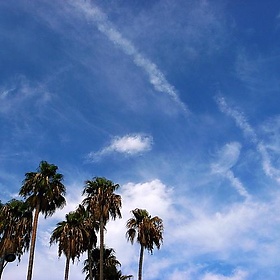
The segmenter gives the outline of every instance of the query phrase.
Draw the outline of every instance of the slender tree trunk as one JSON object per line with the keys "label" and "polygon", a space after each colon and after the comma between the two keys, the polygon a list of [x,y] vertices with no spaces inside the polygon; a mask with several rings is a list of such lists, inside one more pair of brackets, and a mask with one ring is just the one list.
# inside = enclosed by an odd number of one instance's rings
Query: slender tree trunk
{"label": "slender tree trunk", "polygon": [[103,280],[103,264],[104,256],[103,258],[104,254],[104,221],[102,216],[101,215],[100,222],[100,268],[99,275],[100,273],[99,278],[101,280]]}
{"label": "slender tree trunk", "polygon": [[0,279],[1,279],[3,271],[5,266],[4,267],[5,261],[5,256],[6,252],[5,251],[7,235],[7,232],[4,232],[4,234],[1,240],[0,245]]}
{"label": "slender tree trunk", "polygon": [[37,231],[39,214],[39,209],[40,205],[38,204],[35,210],[34,218],[33,222],[32,231],[32,235],[30,249],[29,260],[28,269],[27,280],[31,280],[32,278],[33,265],[34,259],[35,247]]}
{"label": "slender tree trunk", "polygon": [[140,244],[141,247],[140,248],[139,264],[138,273],[138,280],[142,280],[142,269],[143,265],[144,251],[144,246]]}
{"label": "slender tree trunk", "polygon": [[0,259],[0,279],[1,279],[4,268],[4,262],[5,264],[4,256],[1,256]]}
{"label": "slender tree trunk", "polygon": [[10,232],[6,231],[5,230],[4,234],[1,239],[0,244],[0,252],[1,258],[3,255],[3,259],[5,257],[7,244],[6,241],[7,243],[7,237],[9,233],[10,235]]}
{"label": "slender tree trunk", "polygon": [[11,230],[7,231],[5,231],[3,236],[2,237],[0,244],[0,280],[2,276],[2,274],[4,269],[7,264],[7,261],[5,264],[5,257],[7,253],[14,253],[13,250],[11,251],[10,252],[11,248],[8,244],[10,243],[11,245],[11,240],[6,237],[11,236]]}
{"label": "slender tree trunk", "polygon": [[89,273],[89,280],[93,280],[93,276],[92,263],[92,248],[91,248],[89,249],[88,250],[88,257]]}
{"label": "slender tree trunk", "polygon": [[70,256],[67,256],[66,260],[65,273],[65,280],[68,280],[69,276],[70,261]]}

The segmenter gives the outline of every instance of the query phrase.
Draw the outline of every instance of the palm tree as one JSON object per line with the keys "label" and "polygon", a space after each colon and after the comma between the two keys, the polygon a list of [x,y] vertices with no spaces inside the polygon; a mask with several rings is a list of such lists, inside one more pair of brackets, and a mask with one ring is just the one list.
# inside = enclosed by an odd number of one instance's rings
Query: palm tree
{"label": "palm tree", "polygon": [[126,225],[127,229],[126,235],[128,240],[133,244],[134,240],[137,234],[137,241],[140,245],[139,267],[138,270],[138,280],[142,280],[142,272],[144,253],[144,249],[147,249],[151,254],[153,253],[154,245],[159,249],[163,241],[163,224],[162,220],[158,216],[152,217],[149,215],[148,211],[144,209],[139,209],[137,208],[132,211],[134,217],[129,219]]}
{"label": "palm tree", "polygon": [[58,243],[58,252],[59,258],[63,252],[66,257],[65,276],[65,280],[68,280],[69,275],[70,259],[74,263],[75,258],[79,259],[80,255],[87,249],[88,245],[88,241],[90,238],[90,233],[88,230],[87,225],[85,221],[85,215],[84,217],[85,212],[82,211],[81,206],[77,210],[69,213],[65,215],[66,220],[58,223],[57,226],[53,231],[50,240],[50,244],[53,244],[54,242]]}
{"label": "palm tree", "polygon": [[57,208],[63,208],[66,203],[65,197],[66,189],[62,182],[63,178],[63,175],[56,172],[58,168],[56,165],[50,164],[45,161],[41,161],[39,166],[36,172],[30,172],[25,174],[25,178],[22,186],[20,190],[19,194],[26,199],[27,202],[33,210],[35,210],[33,222],[31,243],[30,250],[28,269],[27,280],[31,280],[33,267],[34,257],[36,238],[38,223],[39,213],[43,213],[46,219],[49,216],[53,215]]}
{"label": "palm tree", "polygon": [[133,276],[131,275],[123,275],[121,270],[118,270],[116,274],[116,278],[113,280],[127,280],[128,278],[128,280],[133,278]]}
{"label": "palm tree", "polygon": [[[107,272],[113,268],[116,268],[119,264],[120,266],[120,262],[116,259],[115,252],[112,248],[104,248],[103,260],[104,278],[105,279],[107,279]],[[99,279],[100,263],[100,248],[94,248],[91,253],[92,267],[93,275],[94,279]],[[86,280],[90,279],[89,276],[89,269],[90,265],[89,263],[89,259],[85,259],[84,264],[83,273],[86,273]]]}
{"label": "palm tree", "polygon": [[19,200],[13,199],[4,205],[1,205],[0,214],[0,257],[1,261],[0,266],[0,280],[3,270],[5,257],[11,254],[18,258],[19,262],[23,253],[29,249],[29,245],[30,241],[32,226],[32,212],[26,202]]}
{"label": "palm tree", "polygon": [[[107,280],[120,280],[131,279],[132,275],[122,275],[122,272],[116,267],[121,266],[121,263],[116,259],[115,252],[112,248],[104,248],[104,257],[103,261],[104,271],[104,279]],[[95,248],[92,252],[92,263],[93,267],[92,268],[94,276],[94,279],[99,279],[100,257],[100,250],[99,248]],[[89,262],[87,258],[84,262],[83,274],[84,273],[86,273],[86,280],[89,280]]]}
{"label": "palm tree", "polygon": [[93,273],[92,266],[93,268],[92,252],[96,246],[97,242],[97,236],[96,234],[99,228],[99,223],[96,219],[93,212],[90,212],[85,209],[84,206],[80,205],[78,209],[78,211],[82,213],[84,217],[84,224],[86,228],[89,233],[89,236],[86,249],[87,249],[88,260],[89,268],[88,273],[89,271],[89,279],[93,280]]}
{"label": "palm tree", "polygon": [[[96,177],[91,180],[87,180],[83,191],[83,195],[86,194],[86,197],[83,201],[83,205],[85,205],[87,209],[95,218],[99,222],[100,242],[100,260],[103,260],[104,250],[104,227],[111,217],[114,221],[117,217],[121,218],[121,214],[120,210],[121,206],[121,196],[113,193],[118,189],[119,185],[113,183],[113,182],[102,177]],[[103,280],[103,262],[101,262],[100,265],[99,279]]]}

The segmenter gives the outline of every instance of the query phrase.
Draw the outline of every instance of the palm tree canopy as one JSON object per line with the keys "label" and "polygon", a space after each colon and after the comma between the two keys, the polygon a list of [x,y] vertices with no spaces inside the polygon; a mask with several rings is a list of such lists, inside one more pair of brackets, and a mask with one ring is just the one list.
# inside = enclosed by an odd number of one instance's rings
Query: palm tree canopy
{"label": "palm tree canopy", "polygon": [[0,256],[3,256],[6,252],[15,253],[19,260],[22,254],[29,249],[30,240],[31,236],[32,224],[32,212],[29,206],[26,202],[20,200],[12,199],[12,200],[3,205],[0,209]]}
{"label": "palm tree canopy", "polygon": [[128,240],[132,243],[134,242],[136,235],[138,244],[139,243],[152,254],[154,249],[154,245],[159,249],[163,241],[163,224],[162,219],[157,216],[153,217],[150,216],[147,210],[135,208],[132,212],[134,217],[129,219],[126,225],[127,229],[126,235]]}
{"label": "palm tree canopy", "polygon": [[89,234],[88,239],[88,244],[87,249],[91,249],[96,246],[97,242],[97,237],[96,232],[98,231],[99,227],[99,222],[95,220],[95,217],[88,211],[87,211],[83,205],[79,204],[79,205],[75,212],[80,218],[80,222],[82,223],[83,227],[88,233]]}
{"label": "palm tree canopy", "polygon": [[[116,259],[115,252],[113,248],[105,248],[104,253],[104,257],[103,261],[104,267],[104,279],[107,280],[120,280],[131,279],[133,275],[123,275],[121,271],[117,268],[121,266],[121,263]],[[96,248],[91,252],[92,256],[92,263],[93,269],[94,279],[98,279],[99,277],[100,254],[100,248]],[[83,274],[84,273],[86,273],[86,280],[90,279],[89,278],[89,262],[87,258],[84,262]]]}
{"label": "palm tree canopy", "polygon": [[46,161],[41,161],[37,172],[29,172],[25,174],[25,178],[22,186],[19,193],[22,197],[26,198],[29,205],[34,209],[39,206],[39,212],[44,213],[45,217],[50,216],[54,213],[57,208],[63,208],[66,203],[64,196],[66,192],[66,189],[62,182],[63,178],[63,175],[57,172],[58,167],[56,165],[47,163]]}
{"label": "palm tree canopy", "polygon": [[94,215],[98,221],[102,217],[105,225],[109,218],[116,219],[117,217],[121,218],[121,214],[120,210],[121,206],[121,196],[114,193],[119,187],[119,185],[115,184],[111,181],[103,177],[96,177],[91,180],[86,180],[85,185],[83,192],[83,196],[85,194],[88,196],[83,200],[83,204],[87,206],[87,207]]}
{"label": "palm tree canopy", "polygon": [[81,213],[80,208],[79,211],[75,211],[68,213],[65,217],[65,221],[57,223],[57,227],[53,231],[50,240],[50,244],[53,244],[54,242],[58,243],[58,252],[59,258],[63,252],[67,257],[71,258],[74,263],[75,258],[79,258],[82,253],[87,249],[88,241],[90,237],[90,233],[87,228],[84,217]]}

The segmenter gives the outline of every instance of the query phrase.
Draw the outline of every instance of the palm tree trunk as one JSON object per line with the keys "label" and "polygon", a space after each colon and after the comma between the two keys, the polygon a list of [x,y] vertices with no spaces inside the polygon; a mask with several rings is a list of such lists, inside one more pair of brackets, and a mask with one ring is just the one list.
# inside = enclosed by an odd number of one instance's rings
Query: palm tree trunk
{"label": "palm tree trunk", "polygon": [[7,237],[11,235],[11,231],[9,230],[10,231],[5,231],[3,236],[2,237],[0,244],[0,280],[2,276],[2,274],[4,269],[7,264],[7,261],[5,264],[5,258],[7,251]]}
{"label": "palm tree trunk", "polygon": [[37,232],[39,213],[40,205],[38,204],[35,210],[34,218],[33,222],[32,231],[32,235],[30,249],[29,260],[28,269],[27,280],[31,280],[32,279],[32,275],[33,265],[34,260],[35,246]]}
{"label": "palm tree trunk", "polygon": [[66,260],[65,273],[65,280],[68,280],[69,276],[70,261],[70,256],[67,256]]}
{"label": "palm tree trunk", "polygon": [[0,279],[1,279],[3,271],[5,266],[4,265],[5,259],[4,261],[4,256],[1,256],[0,259]]}
{"label": "palm tree trunk", "polygon": [[100,273],[99,278],[101,280],[103,280],[103,264],[104,256],[103,258],[104,254],[104,223],[103,218],[101,215],[100,222],[100,268],[99,275]]}
{"label": "palm tree trunk", "polygon": [[88,257],[89,273],[89,280],[93,280],[93,274],[92,265],[93,267],[92,262],[92,248],[89,248],[88,251]]}
{"label": "palm tree trunk", "polygon": [[142,269],[143,265],[144,251],[144,247],[143,245],[139,245],[141,246],[140,249],[139,263],[138,274],[138,280],[142,280]]}

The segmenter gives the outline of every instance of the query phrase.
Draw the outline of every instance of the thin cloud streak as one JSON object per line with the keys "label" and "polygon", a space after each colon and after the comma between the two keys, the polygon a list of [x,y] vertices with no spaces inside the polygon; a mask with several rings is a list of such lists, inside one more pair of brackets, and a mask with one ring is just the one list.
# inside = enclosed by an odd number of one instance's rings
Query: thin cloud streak
{"label": "thin cloud streak", "polygon": [[250,195],[245,188],[239,179],[235,177],[233,172],[230,170],[228,170],[224,175],[231,183],[232,185],[237,191],[240,195],[249,200],[251,197]]}
{"label": "thin cloud streak", "polygon": [[177,104],[181,108],[183,112],[189,115],[190,112],[186,105],[181,101],[175,88],[166,79],[163,73],[159,69],[156,64],[152,62],[136,49],[136,47],[119,32],[107,18],[107,17],[99,8],[88,3],[79,1],[79,2],[71,1],[72,5],[78,8],[86,15],[88,19],[93,20],[97,25],[98,30],[102,33],[113,43],[117,46],[127,55],[132,56],[134,63],[145,71],[149,78],[150,83],[151,83],[156,91],[168,94]]}
{"label": "thin cloud streak", "polygon": [[227,103],[224,97],[216,97],[215,100],[216,101],[221,112],[222,112],[234,119],[236,124],[243,132],[246,138],[248,138],[252,144],[253,143],[256,146],[257,150],[260,154],[262,157],[262,166],[264,171],[266,175],[273,179],[277,182],[280,183],[280,174],[279,170],[273,167],[267,151],[265,147],[262,142],[258,139],[257,135],[254,130],[248,122],[242,112],[239,112],[238,110],[230,108]]}

